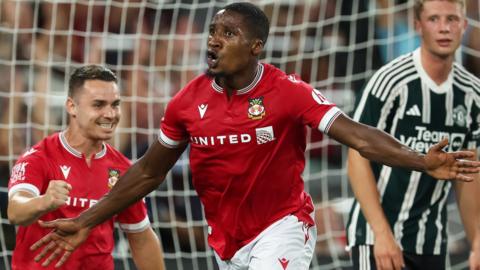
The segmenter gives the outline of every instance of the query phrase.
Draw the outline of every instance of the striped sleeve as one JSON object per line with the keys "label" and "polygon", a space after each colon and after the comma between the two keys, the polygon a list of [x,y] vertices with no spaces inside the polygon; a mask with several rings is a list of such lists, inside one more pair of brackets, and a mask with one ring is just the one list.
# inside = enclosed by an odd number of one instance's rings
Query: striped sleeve
{"label": "striped sleeve", "polygon": [[411,53],[396,59],[383,67],[374,74],[365,87],[357,104],[353,119],[371,126],[378,126],[381,118],[386,119],[386,116],[381,112],[385,112],[385,106],[389,106],[389,111],[393,111],[393,103],[396,101],[391,97],[399,92],[394,90],[400,87],[406,79],[416,76],[418,76],[415,67]]}

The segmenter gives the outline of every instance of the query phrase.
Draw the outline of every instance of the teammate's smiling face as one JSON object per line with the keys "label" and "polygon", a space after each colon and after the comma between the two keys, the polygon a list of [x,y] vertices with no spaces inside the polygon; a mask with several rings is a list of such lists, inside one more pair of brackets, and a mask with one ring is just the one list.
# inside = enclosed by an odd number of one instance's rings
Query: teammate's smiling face
{"label": "teammate's smiling face", "polygon": [[459,3],[447,1],[426,1],[420,16],[416,21],[416,27],[417,31],[422,38],[422,47],[432,54],[441,57],[448,57],[453,55],[460,44],[462,37],[467,25],[462,7]]}
{"label": "teammate's smiling face", "polygon": [[82,88],[73,98],[68,98],[67,103],[67,108],[68,112],[71,116],[71,125],[76,125],[82,135],[86,138],[93,140],[107,140],[112,137],[120,118],[120,94],[116,83],[99,80],[86,80]]}
{"label": "teammate's smiling face", "polygon": [[213,18],[209,28],[207,59],[208,67],[208,73],[211,75],[230,76],[246,70],[249,65],[258,55],[256,46],[259,40],[252,38],[247,28],[242,15],[236,12],[227,10],[220,10]]}

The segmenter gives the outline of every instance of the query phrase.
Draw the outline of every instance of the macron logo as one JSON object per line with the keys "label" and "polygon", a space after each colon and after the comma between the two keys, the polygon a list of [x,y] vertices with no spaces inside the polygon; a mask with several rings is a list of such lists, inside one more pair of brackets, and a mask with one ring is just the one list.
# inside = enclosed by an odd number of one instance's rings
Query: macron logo
{"label": "macron logo", "polygon": [[419,109],[417,105],[416,104],[414,105],[408,110],[407,109],[406,115],[413,116],[421,116],[420,110]]}
{"label": "macron logo", "polygon": [[64,176],[65,180],[67,180],[71,167],[64,165],[60,166],[59,166]]}
{"label": "macron logo", "polygon": [[208,104],[202,104],[198,106],[198,108],[200,115],[201,119],[203,119],[203,118],[208,106]]}
{"label": "macron logo", "polygon": [[290,261],[285,258],[278,258],[278,260],[282,266],[283,269],[286,270],[289,263],[289,262]]}

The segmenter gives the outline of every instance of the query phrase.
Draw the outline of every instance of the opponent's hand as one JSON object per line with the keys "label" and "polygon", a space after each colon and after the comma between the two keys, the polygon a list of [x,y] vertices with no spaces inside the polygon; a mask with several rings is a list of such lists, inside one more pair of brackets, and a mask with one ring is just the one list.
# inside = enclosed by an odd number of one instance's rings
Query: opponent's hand
{"label": "opponent's hand", "polygon": [[49,255],[42,264],[43,267],[47,266],[61,255],[61,257],[55,265],[55,267],[59,267],[63,265],[75,249],[87,239],[90,229],[79,226],[75,219],[60,219],[47,222],[39,221],[40,226],[47,228],[52,228],[53,230],[31,246],[29,249],[33,251],[43,247],[42,251],[33,259],[37,262],[39,262],[48,255]]}
{"label": "opponent's hand", "polygon": [[51,211],[56,209],[66,204],[68,199],[69,194],[73,187],[68,183],[62,180],[50,180],[46,191],[44,195],[42,195],[42,200],[41,202],[43,206],[41,207],[46,211]]}
{"label": "opponent's hand", "polygon": [[437,179],[446,180],[456,180],[469,182],[474,180],[477,174],[480,170],[480,161],[466,160],[475,158],[475,153],[471,151],[446,152],[441,149],[448,145],[448,139],[444,139],[431,147],[425,157],[426,165],[426,173]]}
{"label": "opponent's hand", "polygon": [[480,270],[480,236],[477,231],[472,244],[472,249],[469,258],[469,264],[470,270]]}
{"label": "opponent's hand", "polygon": [[469,269],[472,270],[480,270],[480,250],[472,251],[474,250],[472,250],[469,257]]}
{"label": "opponent's hand", "polygon": [[386,232],[384,233],[379,233],[375,234],[374,254],[376,266],[377,270],[401,270],[405,265],[402,251],[393,236],[392,232]]}

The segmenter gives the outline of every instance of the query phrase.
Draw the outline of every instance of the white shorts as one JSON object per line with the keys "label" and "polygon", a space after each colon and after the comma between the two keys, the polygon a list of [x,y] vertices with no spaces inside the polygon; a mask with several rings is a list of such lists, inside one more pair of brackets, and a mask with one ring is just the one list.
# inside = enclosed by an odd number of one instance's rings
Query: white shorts
{"label": "white shorts", "polygon": [[263,270],[267,269],[272,270],[308,270],[311,262],[316,242],[317,233],[315,226],[311,227],[298,220],[297,216],[289,215],[274,223],[267,228],[248,244],[237,251],[233,257],[229,260],[223,261],[215,252],[215,256],[220,270]]}

